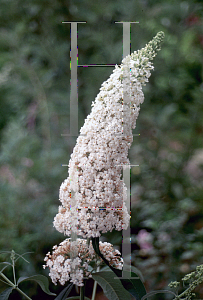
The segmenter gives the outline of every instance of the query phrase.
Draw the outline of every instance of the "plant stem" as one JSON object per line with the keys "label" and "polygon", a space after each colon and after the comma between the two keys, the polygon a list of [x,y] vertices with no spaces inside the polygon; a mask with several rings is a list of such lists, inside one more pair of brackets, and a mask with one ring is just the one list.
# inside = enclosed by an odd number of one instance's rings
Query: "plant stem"
{"label": "plant stem", "polygon": [[30,297],[25,294],[22,290],[17,287],[16,286],[16,290],[23,295],[26,299],[31,300],[32,300]]}
{"label": "plant stem", "polygon": [[84,278],[84,282],[83,280],[84,284],[84,286],[81,286],[80,289],[80,300],[84,300],[85,298],[85,289],[86,281]]}
{"label": "plant stem", "polygon": [[15,269],[15,263],[13,259],[12,264],[13,271],[14,283],[16,287],[16,282]]}
{"label": "plant stem", "polygon": [[[97,286],[97,282],[95,279],[94,283],[92,296],[92,300],[95,300]],[[100,268],[100,266],[97,267],[97,272],[99,272]]]}
{"label": "plant stem", "polygon": [[0,274],[4,279],[5,280],[7,281],[9,285],[13,287],[13,289],[15,289],[25,297],[26,299],[31,300],[33,300],[28,296],[20,289],[13,283],[2,273]]}
{"label": "plant stem", "polygon": [[84,300],[84,286],[81,286],[80,289],[80,300]]}
{"label": "plant stem", "polygon": [[97,286],[97,282],[95,279],[94,283],[92,296],[92,300],[95,300],[96,292]]}
{"label": "plant stem", "polygon": [[5,280],[6,280],[10,286],[16,287],[15,286],[3,273],[0,274],[4,279]]}

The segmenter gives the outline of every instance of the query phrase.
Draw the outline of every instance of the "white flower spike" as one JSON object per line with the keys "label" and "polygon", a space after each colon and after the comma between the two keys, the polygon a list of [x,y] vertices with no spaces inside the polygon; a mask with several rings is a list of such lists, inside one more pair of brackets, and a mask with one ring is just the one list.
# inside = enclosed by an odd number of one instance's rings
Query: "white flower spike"
{"label": "white flower spike", "polygon": [[[154,67],[151,62],[156,55],[164,36],[164,32],[159,32],[144,48],[133,53],[125,57],[120,66],[116,66],[113,72],[107,80],[101,86],[100,91],[92,105],[93,106],[91,112],[80,131],[81,135],[78,138],[69,162],[69,176],[62,184],[60,188],[59,198],[62,204],[59,208],[59,211],[54,220],[54,225],[57,230],[69,236],[71,235],[71,231],[84,238],[99,237],[103,233],[110,231],[114,229],[118,230],[127,229],[130,218],[125,203],[127,196],[126,188],[121,177],[122,166],[129,163],[128,152],[133,140],[132,131],[135,127],[140,108],[140,104],[144,102],[144,95],[142,91],[142,87],[148,80]],[[130,114],[125,115],[124,123],[130,124],[130,130],[128,135],[122,135],[123,126],[122,121],[124,108],[129,108]],[[125,92],[126,96],[129,101],[123,101],[123,97],[124,81],[125,83]],[[127,78],[124,74],[124,69],[129,71]]]}

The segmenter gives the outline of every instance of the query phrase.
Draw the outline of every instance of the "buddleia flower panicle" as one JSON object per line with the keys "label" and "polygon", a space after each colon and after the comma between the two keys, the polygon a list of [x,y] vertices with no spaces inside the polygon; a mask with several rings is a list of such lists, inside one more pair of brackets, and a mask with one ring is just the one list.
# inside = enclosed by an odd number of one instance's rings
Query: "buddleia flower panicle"
{"label": "buddleia flower panicle", "polygon": [[[49,276],[51,277],[53,283],[56,284],[58,280],[62,286],[69,281],[79,286],[83,286],[85,284],[83,282],[84,278],[92,278],[92,273],[96,272],[97,267],[102,265],[103,261],[95,252],[92,245],[92,241],[90,241],[89,248],[87,244],[87,240],[78,238],[76,241],[73,241],[69,238],[62,242],[59,246],[53,246],[54,251],[52,253],[48,252],[44,260],[46,261],[46,265],[42,266],[45,268],[48,267],[50,270]],[[113,267],[121,270],[123,266],[123,259],[120,252],[118,250],[114,250],[113,246],[109,243],[100,241],[99,246],[100,251]],[[73,259],[72,252],[78,252]]]}
{"label": "buddleia flower panicle", "polygon": [[[78,138],[69,162],[69,175],[60,186],[59,199],[61,203],[59,211],[54,220],[54,226],[59,231],[70,237],[72,231],[76,233],[84,238],[97,237],[101,236],[101,234],[115,229],[119,231],[128,227],[130,218],[125,203],[127,199],[127,189],[121,177],[122,166],[130,163],[128,157],[128,151],[133,141],[132,129],[136,127],[136,120],[139,114],[140,105],[144,100],[144,95],[141,87],[147,83],[153,69],[152,60],[156,55],[164,36],[164,32],[159,32],[144,48],[133,53],[125,57],[120,66],[116,65],[115,69],[108,79],[103,83],[95,100],[92,104],[92,109],[80,131],[80,135]],[[122,123],[123,111],[126,106],[131,110],[124,121],[130,125],[130,130],[129,135],[122,135],[123,124]],[[123,101],[124,85],[125,81],[126,96],[129,101]],[[124,70],[128,70],[126,77]]]}

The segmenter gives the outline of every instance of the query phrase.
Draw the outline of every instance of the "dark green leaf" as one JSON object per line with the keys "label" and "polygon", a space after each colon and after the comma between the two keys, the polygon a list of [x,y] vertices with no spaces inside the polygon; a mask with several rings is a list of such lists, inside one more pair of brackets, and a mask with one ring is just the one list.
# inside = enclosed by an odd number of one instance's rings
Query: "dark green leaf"
{"label": "dark green leaf", "polygon": [[121,282],[126,290],[128,290],[129,293],[135,297],[135,299],[140,300],[145,294],[146,296],[146,290],[144,285],[140,279],[135,272],[131,272],[131,277],[129,276],[129,272],[123,271],[123,276],[125,279],[120,278]]}
{"label": "dark green leaf", "polygon": [[49,284],[48,280],[45,276],[41,275],[33,275],[35,276],[25,277],[20,277],[18,280],[17,284],[18,284],[24,281],[31,280],[32,280],[38,283],[44,292],[48,294],[49,295],[53,295],[53,296],[57,295],[55,294],[51,292],[50,292],[49,288]]}
{"label": "dark green leaf", "polygon": [[12,266],[12,264],[8,262],[1,262],[0,264],[4,264]]}
{"label": "dark green leaf", "polygon": [[104,293],[109,300],[121,300],[125,299],[126,300],[130,300],[131,298],[131,296],[130,295],[122,285],[119,279],[117,277],[115,280],[115,276],[114,274],[111,270],[109,271],[104,272],[99,272],[92,274],[92,278],[98,282],[98,283],[102,288]]}
{"label": "dark green leaf", "polygon": [[0,274],[4,272],[3,271],[9,266],[5,266],[2,270],[1,268]]}
{"label": "dark green leaf", "polygon": [[109,264],[108,260],[106,260],[104,256],[102,254],[99,249],[99,237],[95,237],[97,238],[92,238],[92,244],[95,251],[99,256],[103,259],[107,266],[109,266],[111,270],[115,272],[117,276],[121,277],[122,275],[122,271],[114,268],[111,266]]}
{"label": "dark green leaf", "polygon": [[5,253],[11,253],[11,251],[0,251],[0,254]]}
{"label": "dark green leaf", "polygon": [[1,293],[0,296],[0,300],[6,300],[10,297],[9,296],[11,293],[13,289],[13,287],[10,287],[8,288]]}
{"label": "dark green leaf", "polygon": [[[99,249],[99,239],[97,236],[96,238],[92,238],[92,244],[96,253],[100,256],[113,272],[119,277],[122,284],[125,289],[137,300],[141,300],[141,299],[145,294],[146,296],[146,290],[141,280],[137,275],[135,272],[131,272],[131,277],[129,276],[129,272],[120,270],[117,269],[112,267],[102,254]],[[124,279],[121,278],[124,276]]]}
{"label": "dark green leaf", "polygon": [[63,289],[60,293],[54,300],[65,300],[67,296],[68,296],[71,291],[73,287],[73,283],[70,283],[68,286]]}
{"label": "dark green leaf", "polygon": [[2,264],[6,264],[6,266],[5,267],[1,269],[0,274],[6,269],[9,265],[12,266],[12,264],[6,262],[2,262]]}
{"label": "dark green leaf", "polygon": [[143,282],[144,282],[144,278],[140,270],[138,270],[135,266],[131,266],[131,271],[135,273],[141,280]]}

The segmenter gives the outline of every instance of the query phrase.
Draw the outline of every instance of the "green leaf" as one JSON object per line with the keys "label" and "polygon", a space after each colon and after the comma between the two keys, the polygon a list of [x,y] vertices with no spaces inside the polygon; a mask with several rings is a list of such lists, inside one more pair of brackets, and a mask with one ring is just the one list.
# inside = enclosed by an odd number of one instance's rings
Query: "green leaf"
{"label": "green leaf", "polygon": [[1,293],[0,296],[0,300],[6,300],[10,297],[9,296],[11,293],[13,289],[13,287],[10,287],[8,288]]}
{"label": "green leaf", "polygon": [[134,266],[131,265],[131,271],[135,273],[141,280],[143,282],[144,282],[144,278],[140,270],[139,270]]}
{"label": "green leaf", "polygon": [[[126,268],[128,268],[130,270],[131,267],[131,271],[132,271],[137,274],[142,281],[143,282],[144,282],[144,278],[140,270],[139,270],[134,266],[130,265],[132,266],[127,265]],[[105,265],[107,266],[105,266],[99,271],[109,271],[112,270],[108,267],[110,266]]]}
{"label": "green leaf", "polygon": [[60,293],[54,300],[65,300],[67,296],[68,296],[71,291],[73,287],[73,283],[70,283],[68,286],[63,289]]}
{"label": "green leaf", "polygon": [[[6,262],[2,262],[2,264],[6,264],[6,266],[0,270],[0,274],[3,273],[3,272],[9,265],[12,266],[12,264]],[[0,264],[1,264],[1,263],[0,262]]]}
{"label": "green leaf", "polygon": [[122,285],[119,279],[115,278],[117,279],[114,278],[115,276],[113,272],[111,271],[105,271],[107,272],[102,271],[104,272],[99,272],[92,274],[92,278],[97,281],[100,286],[101,286],[106,297],[110,300],[121,300],[125,299],[126,300],[130,300],[131,298],[131,296],[130,295]]}
{"label": "green leaf", "polygon": [[8,262],[1,262],[0,264],[4,264],[12,266],[12,264]]}
{"label": "green leaf", "polygon": [[11,251],[0,251],[0,254],[5,253],[11,253]]}
{"label": "green leaf", "polygon": [[105,265],[107,266],[102,267],[100,271],[100,272],[103,271],[110,271],[112,270],[108,267],[110,266]]}
{"label": "green leaf", "polygon": [[45,276],[41,275],[33,275],[35,276],[25,277],[20,277],[18,280],[17,285],[22,282],[24,281],[31,280],[32,280],[38,283],[42,289],[43,291],[49,295],[51,295],[55,296],[57,294],[55,294],[51,292],[50,292],[49,288],[49,284],[48,280]]}
{"label": "green leaf", "polygon": [[137,275],[137,274],[131,271],[131,275],[130,277],[129,272],[125,271],[123,271],[123,275],[124,279],[120,278],[120,280],[126,290],[138,300],[141,300],[142,297],[146,295],[146,290],[144,286],[144,285],[140,279]]}
{"label": "green leaf", "polygon": [[[137,300],[141,300],[142,297],[146,295],[146,290],[144,284],[135,272],[131,272],[131,277],[129,276],[129,272],[120,270],[117,269],[112,267],[102,254],[99,249],[99,237],[95,237],[97,238],[92,238],[92,244],[95,251],[104,261],[115,274],[119,277],[122,284],[125,289]],[[122,279],[123,275],[125,277]]]}
{"label": "green leaf", "polygon": [[99,237],[95,237],[97,238],[92,238],[92,244],[95,251],[103,260],[110,269],[116,273],[116,275],[121,277],[122,275],[121,271],[122,272],[123,271],[114,268],[110,265],[109,264],[108,260],[106,260],[104,256],[102,254],[99,249]]}
{"label": "green leaf", "polygon": [[16,263],[18,259],[22,258],[25,262],[29,263],[30,262],[26,260],[23,256],[27,254],[33,253],[35,252],[25,252],[25,253],[21,255],[17,253],[14,253],[19,257],[15,259],[15,261]]}

